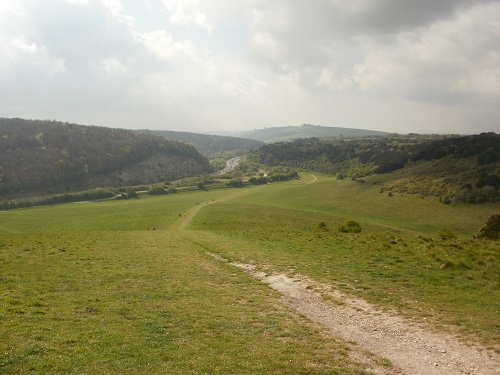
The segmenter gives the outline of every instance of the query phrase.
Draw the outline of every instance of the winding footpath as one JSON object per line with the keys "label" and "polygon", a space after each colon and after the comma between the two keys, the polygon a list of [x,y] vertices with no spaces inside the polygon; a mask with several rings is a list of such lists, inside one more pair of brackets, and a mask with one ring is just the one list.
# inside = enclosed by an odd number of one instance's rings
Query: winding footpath
{"label": "winding footpath", "polygon": [[[323,285],[296,273],[292,278],[286,275],[269,272],[270,267],[263,265],[232,263],[230,264],[268,285],[281,294],[281,302],[291,310],[306,317],[311,321],[326,329],[334,337],[340,337],[349,342],[355,342],[357,346],[387,359],[395,366],[395,370],[373,365],[371,371],[376,374],[439,375],[455,374],[494,375],[500,374],[500,365],[498,354],[477,346],[467,346],[455,337],[444,333],[435,333],[398,315],[393,315],[379,310],[365,301],[332,290],[330,285]],[[194,215],[204,206],[218,202],[204,202],[190,209],[185,216],[170,225],[169,229],[180,231],[185,229]],[[218,261],[227,261],[218,255],[206,252]],[[329,294],[337,303],[328,302],[323,296]],[[243,194],[243,191],[227,197],[226,201]],[[311,175],[313,179],[309,183],[315,182],[317,178]]]}

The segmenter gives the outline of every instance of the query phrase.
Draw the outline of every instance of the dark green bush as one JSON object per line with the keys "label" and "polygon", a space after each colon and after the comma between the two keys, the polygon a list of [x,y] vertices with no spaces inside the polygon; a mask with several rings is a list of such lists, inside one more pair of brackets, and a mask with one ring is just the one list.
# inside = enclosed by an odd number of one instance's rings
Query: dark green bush
{"label": "dark green bush", "polygon": [[125,192],[125,193],[128,199],[129,198],[137,198],[139,197],[137,193],[134,189],[127,189]]}
{"label": "dark green bush", "polygon": [[478,232],[475,236],[475,238],[480,238],[487,239],[496,240],[500,239],[500,214],[496,214],[498,215],[493,215],[489,218],[485,224]]}
{"label": "dark green bush", "polygon": [[163,187],[159,186],[152,186],[147,192],[147,194],[152,195],[162,195],[167,194],[167,192]]}
{"label": "dark green bush", "polygon": [[235,187],[239,188],[244,187],[242,180],[238,179],[233,179],[226,183],[227,186],[231,187]]}
{"label": "dark green bush", "polygon": [[324,231],[328,231],[328,228],[325,222],[320,222],[317,227],[318,229]]}
{"label": "dark green bush", "polygon": [[361,228],[360,224],[355,221],[351,221],[353,220],[349,221],[345,224],[342,224],[337,226],[337,230],[340,232],[347,233],[359,233],[361,232]]}
{"label": "dark green bush", "polygon": [[251,177],[248,181],[250,184],[257,185],[267,184],[270,180],[270,179],[264,176],[260,176],[258,177]]}

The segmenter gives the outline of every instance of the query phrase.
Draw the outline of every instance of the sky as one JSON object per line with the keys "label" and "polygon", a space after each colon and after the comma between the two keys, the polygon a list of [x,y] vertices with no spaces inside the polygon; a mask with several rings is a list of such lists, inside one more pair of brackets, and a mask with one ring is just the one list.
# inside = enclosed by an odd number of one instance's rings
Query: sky
{"label": "sky", "polygon": [[500,132],[500,0],[169,0],[0,0],[0,117],[52,120],[117,128],[174,130],[194,132],[241,131],[271,127],[307,124],[376,130],[400,133],[476,134],[482,132]]}

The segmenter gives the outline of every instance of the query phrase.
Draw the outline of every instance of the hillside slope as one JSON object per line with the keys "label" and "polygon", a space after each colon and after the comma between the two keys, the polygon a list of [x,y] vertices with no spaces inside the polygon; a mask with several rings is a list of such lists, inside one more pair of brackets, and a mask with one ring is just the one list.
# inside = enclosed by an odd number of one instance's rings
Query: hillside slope
{"label": "hillside slope", "polygon": [[191,145],[151,135],[128,130],[71,124],[53,121],[11,119],[1,118],[0,123],[0,198],[20,197],[32,194],[50,194],[99,187],[113,187],[156,182],[186,177],[211,171],[211,167],[206,157],[202,155]]}
{"label": "hillside slope", "polygon": [[484,133],[479,135],[463,137],[447,137],[438,140],[413,137],[394,136],[381,139],[355,139],[347,141],[335,140],[322,141],[317,139],[303,139],[292,142],[269,144],[249,153],[245,162],[273,166],[283,166],[307,170],[312,170],[336,175],[340,179],[348,177],[361,181],[364,177],[372,175],[382,175],[405,169],[405,173],[401,172],[393,182],[389,176],[383,187],[383,191],[420,194],[426,196],[438,196],[444,203],[457,202],[476,203],[486,201],[495,201],[499,200],[500,176],[500,135],[493,133]]}
{"label": "hillside slope", "polygon": [[201,154],[210,155],[218,152],[233,151],[239,151],[238,155],[242,155],[249,151],[257,148],[263,145],[264,143],[260,141],[229,136],[212,135],[186,132],[163,130],[150,130],[144,129],[140,132],[159,135],[166,138],[192,144]]}
{"label": "hillside slope", "polygon": [[389,133],[378,131],[355,129],[336,127],[329,127],[317,125],[304,124],[300,126],[289,126],[260,129],[244,132],[237,135],[239,137],[257,140],[267,143],[296,140],[297,139],[317,137],[317,138],[332,137],[342,138],[365,137],[383,137],[389,135]]}

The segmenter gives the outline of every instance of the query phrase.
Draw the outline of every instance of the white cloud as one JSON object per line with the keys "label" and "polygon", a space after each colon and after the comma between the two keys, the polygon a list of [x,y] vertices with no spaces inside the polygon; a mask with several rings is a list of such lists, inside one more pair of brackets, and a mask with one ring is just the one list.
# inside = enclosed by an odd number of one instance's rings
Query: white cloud
{"label": "white cloud", "polygon": [[376,50],[367,54],[363,62],[354,66],[352,79],[353,81],[361,91],[366,91],[371,89],[389,76],[395,76],[395,72],[396,68],[391,59],[385,51]]}
{"label": "white cloud", "polygon": [[[111,16],[130,27],[132,27],[134,21],[133,17],[123,14],[122,0],[101,0],[102,4],[107,10]],[[72,1],[81,1],[86,4],[89,0],[69,0]]]}
{"label": "white cloud", "polygon": [[13,38],[7,43],[4,44],[2,50],[5,59],[0,63],[0,68],[3,64],[4,68],[19,66],[18,64],[29,66],[33,69],[39,70],[43,74],[47,74],[51,75],[64,72],[66,71],[65,62],[63,58],[55,56],[51,56],[46,46],[37,44],[30,40],[25,36],[19,36]]}
{"label": "white cloud", "polygon": [[306,93],[301,84],[301,74],[299,70],[295,68],[290,68],[286,74],[282,76],[278,82],[283,89],[285,93],[294,97],[303,97]]}
{"label": "white cloud", "polygon": [[452,92],[458,92],[464,94],[470,94],[484,97],[499,98],[500,100],[500,67],[496,67],[498,68],[486,69],[471,77],[461,79],[449,90]]}
{"label": "white cloud", "polygon": [[19,16],[23,14],[24,13],[18,0],[4,0],[0,2],[0,16],[3,16],[7,14],[13,14]]}
{"label": "white cloud", "polygon": [[211,32],[213,28],[213,24],[206,15],[200,8],[200,2],[197,0],[164,0],[164,3],[170,15],[170,17],[173,23],[179,25],[190,25],[192,24],[201,28],[209,32]]}
{"label": "white cloud", "polygon": [[104,59],[101,63],[101,69],[109,76],[120,76],[125,74],[129,72],[129,68],[128,68],[115,58],[106,58],[108,59]]}
{"label": "white cloud", "polygon": [[209,54],[208,51],[198,47],[196,44],[189,40],[181,41],[175,41],[173,37],[164,30],[158,30],[150,32],[136,35],[137,40],[141,41],[154,55],[163,60],[180,60],[191,63],[200,63],[205,62]]}
{"label": "white cloud", "polygon": [[77,4],[83,4],[85,5],[89,3],[89,0],[62,0],[65,2],[72,5]]}
{"label": "white cloud", "polygon": [[172,23],[179,26],[194,26],[203,30],[210,34],[221,23],[237,20],[246,20],[250,15],[253,4],[257,3],[261,0],[242,0],[238,1],[230,0],[162,0],[163,3],[169,14]]}
{"label": "white cloud", "polygon": [[335,65],[328,65],[321,68],[319,75],[316,80],[317,87],[323,88],[332,92],[344,92],[350,90],[352,90],[355,84],[352,74],[342,73],[338,72],[338,67]]}

